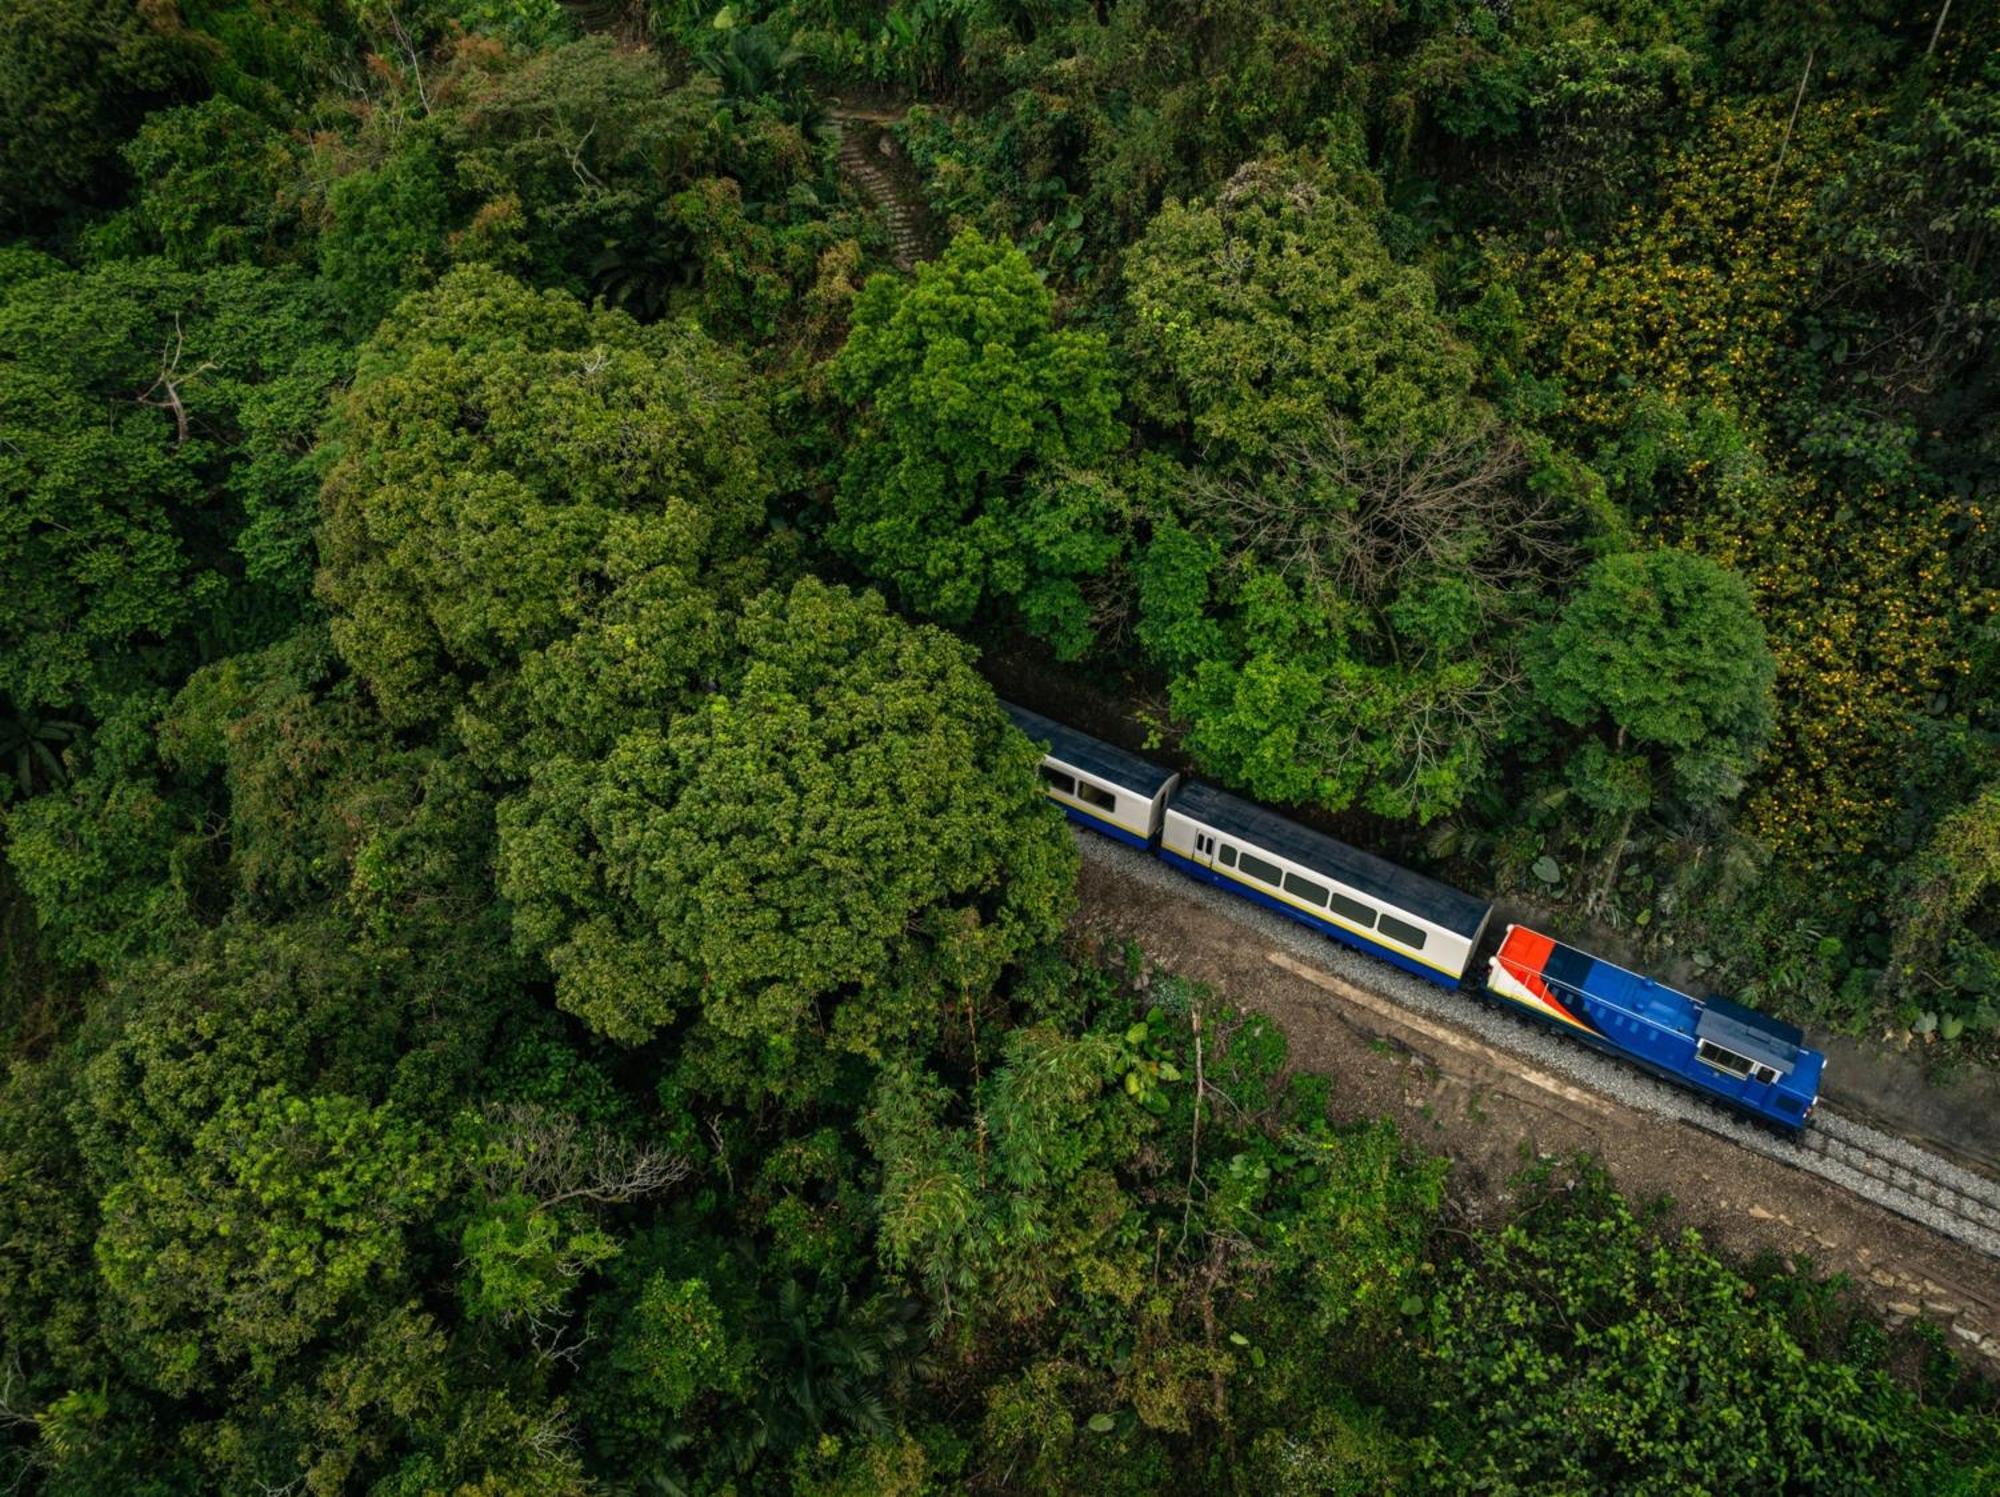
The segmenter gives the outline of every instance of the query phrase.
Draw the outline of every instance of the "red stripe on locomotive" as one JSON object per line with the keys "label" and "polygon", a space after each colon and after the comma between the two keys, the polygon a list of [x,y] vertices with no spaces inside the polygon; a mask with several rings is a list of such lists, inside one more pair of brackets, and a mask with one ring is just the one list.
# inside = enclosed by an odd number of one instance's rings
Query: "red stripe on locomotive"
{"label": "red stripe on locomotive", "polygon": [[1546,963],[1557,944],[1553,938],[1521,926],[1511,926],[1496,956],[1505,970],[1552,1010],[1556,1016],[1580,1029],[1591,1031],[1594,1027],[1572,1013],[1566,1002],[1558,997],[1544,975]]}

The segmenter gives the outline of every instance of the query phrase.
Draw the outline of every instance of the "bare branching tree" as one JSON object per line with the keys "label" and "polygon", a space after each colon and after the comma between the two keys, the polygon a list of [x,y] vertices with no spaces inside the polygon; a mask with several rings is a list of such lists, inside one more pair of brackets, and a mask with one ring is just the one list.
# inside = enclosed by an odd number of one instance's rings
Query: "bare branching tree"
{"label": "bare branching tree", "polygon": [[606,1128],[584,1125],[572,1114],[524,1102],[489,1106],[484,1116],[502,1146],[501,1157],[485,1165],[483,1183],[495,1197],[519,1189],[534,1198],[542,1211],[574,1200],[616,1205],[656,1193],[687,1178],[693,1170],[685,1158],[652,1145],[635,1145]]}
{"label": "bare branching tree", "polygon": [[554,1311],[545,1311],[524,1316],[529,1341],[538,1363],[548,1366],[575,1367],[592,1337],[588,1331],[576,1332],[568,1314]]}
{"label": "bare branching tree", "polygon": [[1469,426],[1433,443],[1374,447],[1364,445],[1346,424],[1332,419],[1301,433],[1277,452],[1269,472],[1256,479],[1223,479],[1198,473],[1190,479],[1182,501],[1189,516],[1203,518],[1232,537],[1235,551],[1249,552],[1300,584],[1373,604],[1389,597],[1413,569],[1444,568],[1494,590],[1545,571],[1566,553],[1562,522],[1552,502],[1517,481],[1525,464],[1519,443],[1495,423]]}

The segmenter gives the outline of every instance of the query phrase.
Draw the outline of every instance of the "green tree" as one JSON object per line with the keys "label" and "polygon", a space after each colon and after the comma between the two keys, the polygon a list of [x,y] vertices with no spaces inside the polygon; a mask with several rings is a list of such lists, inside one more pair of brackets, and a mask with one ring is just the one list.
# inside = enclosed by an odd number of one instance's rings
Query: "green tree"
{"label": "green tree", "polygon": [[[353,681],[338,678],[338,662],[321,628],[202,670],[170,703],[154,692],[129,694],[71,757],[76,772],[61,789],[28,799],[9,813],[10,857],[54,956],[115,971],[132,955],[164,955],[200,922],[237,907],[264,921],[337,908],[390,944],[409,941],[415,949],[411,977],[434,957],[461,963],[471,951],[499,952],[485,872],[491,848],[492,804],[466,758],[396,744]],[[484,959],[460,967],[461,980],[492,967]]]}
{"label": "green tree", "polygon": [[347,313],[350,326],[359,334],[374,328],[407,292],[425,287],[444,271],[448,262],[446,245],[452,214],[449,185],[434,127],[426,122],[405,122],[379,159],[344,172],[328,183],[325,192],[325,223],[316,243],[319,273]]}
{"label": "green tree", "polygon": [[656,1414],[677,1415],[704,1393],[742,1393],[749,1378],[749,1348],[737,1341],[700,1277],[674,1281],[661,1271],[650,1276],[621,1326],[609,1363],[627,1395]]}
{"label": "green tree", "polygon": [[[641,327],[617,311],[592,311],[561,292],[535,293],[491,269],[464,268],[403,304],[365,349],[355,383],[338,405],[331,433],[318,592],[332,609],[334,641],[392,723],[442,722],[480,684],[500,694],[524,657],[558,645],[596,612],[602,595],[623,585],[699,594],[714,566],[738,558],[759,531],[777,467],[761,391],[745,366],[690,326]],[[644,639],[643,652],[669,655],[684,682],[713,670],[700,630]],[[628,628],[606,644],[638,655],[643,642]]]}
{"label": "green tree", "polygon": [[[1430,821],[1457,808],[1486,777],[1515,705],[1506,676],[1505,640],[1477,640],[1470,628],[1481,612],[1466,590],[1442,581],[1397,598],[1399,633],[1376,632],[1358,609],[1342,608],[1330,617],[1279,576],[1255,569],[1224,580],[1225,599],[1233,614],[1229,647],[1194,664],[1170,683],[1172,710],[1186,724],[1183,743],[1206,769],[1260,798],[1340,810],[1358,804],[1379,815]],[[1398,644],[1411,652],[1399,660],[1392,652]]]}
{"label": "green tree", "polygon": [[201,38],[188,29],[176,4],[134,5],[125,0],[19,0],[0,13],[0,232],[46,230],[52,217],[71,207],[108,197],[116,181],[117,150],[150,109],[188,95],[200,86],[211,57]]}
{"label": "green tree", "polygon": [[149,690],[123,696],[95,727],[86,745],[67,751],[64,783],[7,808],[7,855],[20,891],[33,911],[43,949],[58,962],[73,967],[112,966],[133,954],[157,952],[195,922],[187,877],[198,840],[192,807],[160,777],[154,733],[166,704],[163,694]]}
{"label": "green tree", "polygon": [[1338,417],[1371,445],[1395,438],[1419,444],[1450,434],[1461,422],[1472,375],[1471,355],[1448,335],[1437,313],[1431,280],[1423,271],[1395,263],[1377,232],[1366,196],[1369,179],[1302,158],[1251,161],[1207,203],[1167,202],[1133,248],[1125,268],[1134,403],[1149,419],[1185,433],[1215,460],[1255,462],[1289,437]]}
{"label": "green tree", "polygon": [[1322,421],[1275,446],[1255,475],[1185,472],[1158,502],[1170,512],[1139,556],[1136,637],[1168,674],[1170,701],[1186,747],[1205,770],[1263,799],[1429,820],[1457,809],[1482,783],[1512,730],[1519,705],[1515,648],[1539,572],[1566,565],[1562,509],[1524,480],[1520,443],[1496,423],[1470,420],[1449,438],[1421,444],[1390,438],[1371,448],[1344,424]]}
{"label": "green tree", "polygon": [[[1364,130],[1380,121],[1391,145],[1410,130],[1410,90],[1392,75],[1392,61],[1414,20],[1377,10],[1316,5],[1307,0],[1215,0],[1195,10],[1177,0],[1102,5],[1031,0],[1004,8],[1015,35],[971,47],[958,71],[964,103],[954,109],[913,110],[907,125],[935,203],[953,217],[1017,237],[1053,275],[1080,281],[1100,294],[1115,282],[1120,258],[1166,199],[1189,199],[1211,191],[1244,162],[1278,143],[1333,138],[1358,156]],[[1460,9],[1443,24],[1473,20]],[[1370,109],[1392,98],[1400,108]]]}
{"label": "green tree", "polygon": [[1120,1046],[1105,1033],[1069,1035],[1039,1026],[1010,1031],[1001,1064],[976,1098],[977,1126],[956,1126],[948,1119],[956,1100],[950,1090],[922,1072],[890,1069],[879,1081],[864,1118],[864,1132],[883,1170],[879,1251],[885,1263],[921,1285],[935,1321],[960,1331],[1034,1323],[1070,1295],[1091,1293],[1130,1298],[1143,1271],[1131,1252],[1132,1207],[1110,1172],[1139,1121],[1122,1101],[1106,1106],[1126,1068]]}
{"label": "green tree", "polygon": [[1564,778],[1585,805],[1620,828],[1611,838],[1604,897],[1636,815],[1667,803],[1712,806],[1737,795],[1770,733],[1774,661],[1744,582],[1705,557],[1676,548],[1608,555],[1588,567],[1558,620],[1531,643],[1527,666],[1537,702],[1559,721],[1588,732],[1568,753]]}
{"label": "green tree", "polygon": [[1483,185],[1503,196],[1510,224],[1554,222],[1590,231],[1638,196],[1657,161],[1657,143],[1682,131],[1714,64],[1706,0],[1658,6],[1548,6],[1509,16],[1480,5],[1457,5],[1438,11],[1437,21],[1399,69],[1436,129],[1449,139],[1478,147]]}
{"label": "green tree", "polygon": [[1889,114],[1842,159],[1816,223],[1834,268],[1837,291],[1813,328],[1811,347],[1833,351],[1833,364],[1851,391],[1834,423],[1808,406],[1804,420],[1824,427],[1887,425],[1880,439],[1902,450],[1895,425],[1882,420],[1881,406],[1919,410],[1921,426],[1973,452],[1936,452],[1947,470],[1977,452],[1988,472],[1995,456],[1984,416],[1995,376],[1986,348],[2000,313],[2000,274],[1987,250],[2000,219],[2000,61],[1988,49],[1963,81],[1927,92],[1920,102]]}
{"label": "green tree", "polygon": [[1102,485],[1067,470],[1099,462],[1121,442],[1113,416],[1118,400],[1106,344],[1096,335],[1054,328],[1054,299],[1018,248],[986,241],[968,229],[911,281],[885,275],[872,279],[855,305],[849,339],[832,367],[835,386],[858,410],[841,480],[833,540],[872,575],[891,583],[913,608],[964,625],[988,602],[1008,602],[1065,656],[1077,655],[1090,641],[1088,609],[1077,583],[1104,569],[1119,548]]}
{"label": "green tree", "polygon": [[269,263],[285,258],[289,241],[301,228],[302,167],[284,136],[258,116],[219,95],[197,104],[152,113],[123,152],[135,181],[134,212],[149,238],[174,264],[195,269],[230,263]]}
{"label": "green tree", "polygon": [[[1595,1174],[1557,1188],[1547,1181],[1529,1195],[1532,1213],[1481,1239],[1470,1257],[1452,1270],[1429,1308],[1427,1357],[1440,1374],[1433,1397],[1432,1481],[1451,1490],[1673,1493],[1756,1484],[1779,1488],[1941,1491],[1977,1485],[1991,1453],[1975,1451],[1949,1413],[1920,1435],[1911,1393],[1886,1373],[1871,1335],[1828,1346],[1801,1337],[1786,1313],[1787,1285],[1749,1281],[1727,1267],[1691,1231],[1673,1237],[1645,1223]],[[1809,1336],[1815,1319],[1809,1307],[1801,1325]]]}
{"label": "green tree", "polygon": [[250,1099],[229,1101],[193,1134],[187,1159],[141,1150],[131,1160],[131,1175],[106,1195],[96,1256],[114,1301],[140,1340],[147,1379],[167,1392],[186,1392],[223,1369],[245,1362],[267,1374],[370,1290],[400,1278],[406,1267],[405,1231],[443,1194],[447,1174],[433,1142],[394,1112],[328,1091],[306,1098],[272,1086]]}
{"label": "green tree", "polygon": [[19,709],[75,706],[188,667],[196,633],[247,644],[273,633],[271,610],[298,608],[313,488],[305,454],[327,390],[344,374],[348,355],[331,335],[327,306],[310,286],[243,266],[189,275],[155,260],[26,276],[0,290],[0,425],[8,432],[0,466],[0,695]]}
{"label": "green tree", "polygon": [[[316,156],[325,194],[325,225],[319,241],[320,262],[359,331],[371,328],[405,291],[426,287],[453,264],[489,264],[536,285],[602,299],[645,318],[695,314],[713,331],[771,334],[814,274],[820,254],[841,240],[828,159],[774,103],[728,104],[711,77],[684,78],[661,54],[598,36],[543,50],[456,44],[432,64],[429,83],[403,75],[392,99],[360,115],[350,138],[323,140]],[[382,51],[401,52],[393,29],[401,12],[383,10]]]}
{"label": "green tree", "polygon": [[1891,960],[1883,978],[1887,992],[1944,1011],[1945,1038],[1952,1038],[1969,1018],[1988,1028],[2000,1017],[2000,945],[1991,921],[1992,896],[2000,885],[2000,786],[1988,785],[1940,822],[1926,846],[1902,869]]}
{"label": "green tree", "polygon": [[624,1044],[646,1041],[684,1010],[698,1015],[715,1042],[742,1052],[740,1086],[786,1085],[822,1043],[875,1056],[922,1036],[948,1005],[982,1001],[1004,965],[1055,933],[1064,918],[1075,853],[1041,801],[1030,748],[1010,731],[956,641],[893,617],[874,594],[855,596],[810,580],[751,602],[739,627],[740,655],[721,691],[670,727],[627,733],[603,761],[555,760],[537,770],[530,789],[502,807],[501,887],[514,907],[517,940],[550,961],[560,1005]]}

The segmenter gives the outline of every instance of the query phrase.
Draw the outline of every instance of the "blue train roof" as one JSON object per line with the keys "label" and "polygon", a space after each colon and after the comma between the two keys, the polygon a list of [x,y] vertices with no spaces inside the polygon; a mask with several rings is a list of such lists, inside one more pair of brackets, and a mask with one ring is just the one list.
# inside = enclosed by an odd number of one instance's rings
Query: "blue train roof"
{"label": "blue train roof", "polygon": [[1675,989],[1559,942],[1553,942],[1540,970],[1543,977],[1558,988],[1582,993],[1692,1039],[1696,1037],[1697,1007],[1692,999]]}
{"label": "blue train roof", "polygon": [[1375,897],[1379,902],[1469,939],[1478,934],[1491,908],[1488,903],[1323,834],[1298,825],[1266,809],[1198,782],[1184,785],[1173,797],[1172,809],[1215,829]]}
{"label": "blue train roof", "polygon": [[1694,1039],[1703,1039],[1787,1074],[1797,1069],[1804,1050],[1804,1035],[1798,1028],[1718,996],[1700,1002],[1667,985],[1557,941],[1541,969],[1543,977],[1558,986],[1580,992]]}
{"label": "blue train roof", "polygon": [[1048,745],[1049,754],[1062,762],[1150,800],[1173,776],[1173,772],[1095,738],[1004,700],[1000,704],[1029,739]]}

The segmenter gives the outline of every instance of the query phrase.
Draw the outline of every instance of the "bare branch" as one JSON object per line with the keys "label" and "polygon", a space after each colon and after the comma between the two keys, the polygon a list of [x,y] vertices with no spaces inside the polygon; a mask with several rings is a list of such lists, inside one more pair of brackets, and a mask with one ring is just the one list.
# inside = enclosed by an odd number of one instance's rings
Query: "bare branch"
{"label": "bare branch", "polygon": [[409,64],[421,105],[425,114],[430,112],[431,106],[422,70],[421,59],[413,38],[393,5],[384,5],[383,10],[393,29],[396,40]]}
{"label": "bare branch", "polygon": [[504,1160],[486,1166],[486,1187],[496,1196],[518,1188],[535,1197],[538,1209],[547,1210],[566,1202],[584,1200],[599,1204],[619,1204],[657,1193],[691,1176],[692,1168],[685,1158],[650,1145],[635,1145],[602,1127],[584,1127],[573,1114],[547,1109],[529,1102],[490,1106],[484,1114],[504,1148]]}
{"label": "bare branch", "polygon": [[573,174],[580,184],[601,189],[605,185],[583,160],[583,150],[597,127],[594,121],[573,143],[563,135],[552,136],[553,141],[565,155]]}
{"label": "bare branch", "polygon": [[1767,203],[1776,190],[1808,82],[1812,65],[1816,54],[1816,43],[1809,50],[1796,91],[1793,105],[1784,133],[1778,158],[1773,168],[1771,181],[1766,196]]}
{"label": "bare branch", "polygon": [[172,410],[176,421],[177,429],[176,447],[184,445],[190,434],[189,419],[181,397],[181,387],[216,367],[212,361],[205,361],[195,369],[184,374],[179,369],[185,342],[180,319],[177,313],[174,320],[174,338],[171,354],[163,347],[160,373],[152,385],[134,398],[137,403],[153,408]]}
{"label": "bare branch", "polygon": [[1941,6],[1926,49],[1926,58],[1934,54],[1940,35],[1951,5],[1951,0],[1945,0]]}
{"label": "bare branch", "polygon": [[552,1317],[536,1315],[527,1320],[530,1344],[534,1348],[537,1361],[548,1366],[575,1366],[584,1348],[592,1338],[588,1330],[571,1338],[573,1328],[567,1316]]}
{"label": "bare branch", "polygon": [[1365,448],[1345,424],[1331,419],[1302,433],[1277,452],[1271,470],[1256,481],[1224,480],[1203,474],[1192,475],[1184,494],[1185,509],[1231,535],[1233,552],[1253,554],[1302,586],[1373,604],[1389,598],[1413,569],[1444,568],[1488,590],[1545,572],[1568,552],[1554,504],[1515,481],[1525,465],[1519,442],[1493,424],[1466,428],[1431,444]]}
{"label": "bare branch", "polygon": [[10,1345],[4,1370],[0,1370],[0,1428],[39,1425],[38,1416],[28,1412],[19,1399],[26,1390],[27,1378],[21,1366],[19,1349]]}

